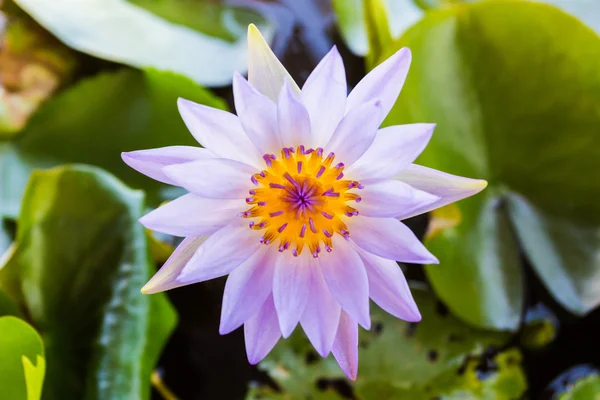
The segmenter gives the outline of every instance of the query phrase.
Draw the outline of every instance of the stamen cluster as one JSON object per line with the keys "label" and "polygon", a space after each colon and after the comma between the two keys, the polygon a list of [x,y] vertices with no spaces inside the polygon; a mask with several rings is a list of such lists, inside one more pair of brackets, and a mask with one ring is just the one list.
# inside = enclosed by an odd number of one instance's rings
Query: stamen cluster
{"label": "stamen cluster", "polygon": [[357,216],[359,211],[346,203],[350,201],[360,203],[361,197],[350,190],[364,188],[358,181],[345,180],[343,175],[344,164],[340,162],[332,167],[335,156],[332,152],[325,157],[323,148],[307,149],[302,145],[295,148],[283,148],[279,159],[273,154],[262,155],[268,169],[250,176],[252,183],[257,187],[249,191],[250,196],[245,200],[251,207],[240,215],[253,220],[248,224],[252,230],[263,230],[264,234],[260,239],[261,243],[268,245],[279,240],[279,251],[283,252],[290,248],[293,255],[298,256],[307,245],[313,257],[317,258],[322,251],[321,244],[328,253],[333,250],[331,237],[337,233],[348,240],[350,233],[342,218]]}

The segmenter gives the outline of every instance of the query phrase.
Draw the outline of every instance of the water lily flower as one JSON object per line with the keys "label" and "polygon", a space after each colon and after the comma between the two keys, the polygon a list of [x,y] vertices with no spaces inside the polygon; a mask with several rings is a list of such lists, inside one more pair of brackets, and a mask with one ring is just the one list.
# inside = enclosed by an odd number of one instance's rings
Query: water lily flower
{"label": "water lily flower", "polygon": [[365,76],[348,95],[343,62],[335,47],[324,57],[300,89],[270,49],[255,26],[249,26],[249,80],[236,73],[232,82],[237,115],[179,99],[178,107],[185,124],[203,148],[179,146],[122,153],[123,160],[134,169],[158,181],[182,187],[190,192],[145,215],[140,221],[146,228],[185,238],[164,265],[141,291],[154,293],[228,275],[223,298],[220,333],[225,335],[243,325],[248,359],[253,365],[263,359],[281,337],[287,338],[299,323],[318,353],[325,358],[331,351],[349,379],[356,379],[358,367],[358,325],[370,329],[369,298],[390,314],[410,322],[422,319],[397,261],[428,264],[439,262],[401,221],[480,192],[487,182],[455,176],[413,163],[433,134],[434,125],[424,123],[378,128],[397,99],[408,72],[412,54],[406,48],[400,50]]}

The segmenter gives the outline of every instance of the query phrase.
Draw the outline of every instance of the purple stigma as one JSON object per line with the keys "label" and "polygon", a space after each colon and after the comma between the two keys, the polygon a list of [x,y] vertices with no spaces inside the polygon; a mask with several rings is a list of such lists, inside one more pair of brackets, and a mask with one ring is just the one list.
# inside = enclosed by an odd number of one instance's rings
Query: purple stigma
{"label": "purple stigma", "polygon": [[251,177],[251,180],[254,185],[258,185],[259,183],[254,176],[253,174]]}
{"label": "purple stigma", "polygon": [[268,154],[264,154],[262,157],[268,167],[271,167],[272,165],[272,160],[270,155]]}
{"label": "purple stigma", "polygon": [[281,211],[273,212],[269,213],[270,218],[271,217],[274,217],[279,216],[283,214],[283,211],[279,210]]}
{"label": "purple stigma", "polygon": [[280,228],[279,226],[278,232],[281,233],[285,230],[288,225],[288,223],[284,223]]}
{"label": "purple stigma", "polygon": [[299,161],[297,163],[297,169],[298,173],[301,173],[302,169],[302,163],[303,162]]}
{"label": "purple stigma", "polygon": [[267,204],[266,202],[262,201],[263,202],[258,202],[257,205],[260,206],[266,206]]}
{"label": "purple stigma", "polygon": [[323,229],[323,232],[326,237],[331,238],[333,235],[330,233],[325,229]]}
{"label": "purple stigma", "polygon": [[343,175],[345,174],[341,173],[337,176],[336,180],[340,180],[345,176]]}
{"label": "purple stigma", "polygon": [[286,189],[286,187],[280,184],[272,183],[270,183],[269,186],[270,188],[285,189]]}
{"label": "purple stigma", "polygon": [[297,250],[295,249],[293,249],[292,252],[293,256],[296,257],[298,256]]}

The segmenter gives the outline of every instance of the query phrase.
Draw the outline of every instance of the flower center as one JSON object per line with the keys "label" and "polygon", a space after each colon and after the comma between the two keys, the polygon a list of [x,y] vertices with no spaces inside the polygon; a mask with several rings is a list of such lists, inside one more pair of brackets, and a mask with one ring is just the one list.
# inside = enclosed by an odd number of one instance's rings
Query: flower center
{"label": "flower center", "polygon": [[259,173],[252,175],[251,180],[257,187],[249,191],[250,195],[246,201],[251,207],[240,215],[253,220],[248,224],[251,229],[265,231],[260,240],[266,246],[278,240],[280,253],[290,248],[293,255],[298,257],[306,244],[313,257],[317,258],[322,250],[322,246],[328,253],[333,250],[331,238],[336,233],[348,239],[350,233],[343,219],[358,215],[358,211],[346,203],[350,201],[361,202],[360,196],[349,191],[364,188],[359,182],[343,179],[344,163],[339,163],[332,167],[335,154],[331,153],[324,158],[322,148],[305,150],[304,145],[296,148],[282,148],[280,160],[273,153],[262,156],[268,168]]}

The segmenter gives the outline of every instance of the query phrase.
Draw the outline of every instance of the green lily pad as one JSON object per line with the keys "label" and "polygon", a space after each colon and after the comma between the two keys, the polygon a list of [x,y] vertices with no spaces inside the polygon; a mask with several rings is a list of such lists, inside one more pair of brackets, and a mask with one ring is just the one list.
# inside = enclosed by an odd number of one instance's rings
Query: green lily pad
{"label": "green lily pad", "polygon": [[44,352],[44,346],[41,338],[34,328],[22,320],[11,316],[0,317],[0,383],[3,398],[14,400],[40,400],[45,369]]}
{"label": "green lily pad", "polygon": [[455,314],[476,326],[513,330],[518,327],[523,307],[523,273],[519,245],[542,281],[560,304],[573,313],[583,315],[600,304],[600,261],[596,255],[600,240],[600,177],[597,162],[600,157],[600,147],[595,145],[600,139],[600,38],[578,20],[549,5],[506,0],[457,5],[443,10],[428,12],[425,18],[388,49],[388,55],[404,45],[412,49],[414,62],[402,94],[385,123],[437,122],[437,128],[430,145],[416,162],[458,175],[487,179],[490,185],[485,192],[455,205],[460,222],[429,236],[428,247],[440,258],[441,266],[427,266],[427,273],[437,293]]}
{"label": "green lily pad", "polygon": [[[497,354],[492,350],[503,347],[510,338],[509,334],[472,328],[451,315],[436,300],[431,293],[422,289],[414,289],[413,294],[423,316],[422,323],[412,324],[397,319],[372,305],[372,330],[360,332],[359,374],[356,383],[347,381],[332,356],[322,360],[314,351],[302,332],[298,329],[291,338],[278,344],[273,351],[259,366],[268,373],[282,391],[278,393],[268,388],[251,388],[248,399],[311,399],[323,396],[333,399],[342,399],[334,383],[343,379],[351,387],[356,398],[362,400],[375,400],[393,398],[430,399],[439,396],[454,396],[460,392],[468,396],[455,398],[479,398],[502,399],[517,398],[526,390],[526,381],[521,365],[521,354],[515,349]],[[486,376],[482,375],[483,365],[487,365]],[[489,397],[475,397],[482,393]]]}
{"label": "green lily pad", "polygon": [[173,74],[150,70],[144,71],[122,70],[117,72],[102,74],[80,82],[48,102],[33,117],[25,130],[11,142],[0,144],[0,214],[15,218],[18,214],[22,196],[28,176],[33,168],[47,168],[66,163],[83,163],[97,165],[109,171],[134,188],[142,188],[147,192],[149,205],[157,205],[162,199],[175,197],[165,191],[173,188],[150,179],[129,168],[121,159],[120,152],[173,145],[199,145],[186,128],[178,113],[176,99],[182,97],[217,108],[226,108],[225,102],[186,78]]}
{"label": "green lily pad", "polygon": [[18,222],[18,260],[24,300],[33,323],[45,338],[48,370],[44,387],[44,399],[74,400],[106,398],[149,399],[151,374],[163,345],[177,322],[175,312],[164,295],[143,296],[140,289],[153,272],[144,228],[136,221],[143,213],[143,192],[129,189],[111,175],[97,168],[82,166],[67,166],[45,171],[34,171],[28,184]]}
{"label": "green lily pad", "polygon": [[[207,86],[222,86],[231,83],[233,71],[247,71],[247,53],[246,32],[249,20],[259,26],[268,39],[273,36],[273,27],[257,14],[217,3],[168,0],[135,0],[131,2],[124,0],[88,0],[84,1],[56,0],[49,2],[45,0],[13,0],[39,23],[70,47],[97,57],[141,68],[152,67],[181,74]],[[223,39],[210,34],[227,36]],[[208,34],[203,31],[204,26],[208,27]],[[234,36],[235,42],[227,41]]]}

